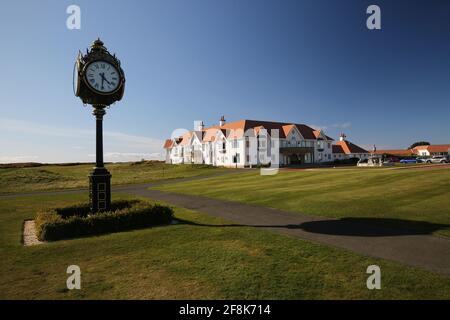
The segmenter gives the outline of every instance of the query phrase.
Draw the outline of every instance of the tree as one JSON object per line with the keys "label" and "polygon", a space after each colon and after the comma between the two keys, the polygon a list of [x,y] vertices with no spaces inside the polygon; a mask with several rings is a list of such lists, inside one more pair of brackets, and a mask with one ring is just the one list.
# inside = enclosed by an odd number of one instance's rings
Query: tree
{"label": "tree", "polygon": [[417,146],[428,145],[430,145],[430,143],[425,141],[419,141],[414,143],[408,148],[411,149],[412,149]]}

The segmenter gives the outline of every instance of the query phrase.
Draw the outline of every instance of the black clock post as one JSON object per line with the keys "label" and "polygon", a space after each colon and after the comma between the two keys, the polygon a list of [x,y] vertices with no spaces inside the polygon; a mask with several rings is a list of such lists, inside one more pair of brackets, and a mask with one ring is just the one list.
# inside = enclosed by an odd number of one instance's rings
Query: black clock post
{"label": "black clock post", "polygon": [[89,175],[89,195],[91,211],[96,212],[110,209],[111,199],[111,175],[104,166],[103,155],[103,117],[106,113],[105,110],[105,106],[97,105],[93,105],[94,109],[93,114],[96,118],[96,165]]}
{"label": "black clock post", "polygon": [[84,104],[91,104],[94,109],[93,114],[96,118],[96,164],[89,176],[89,195],[91,211],[93,212],[106,211],[110,209],[111,201],[111,175],[104,166],[103,155],[103,117],[106,113],[105,108],[122,99],[124,93],[125,79],[121,64],[115,55],[111,55],[104,46],[103,42],[98,38],[91,46],[85,55],[79,54],[74,69],[74,91],[76,96],[81,98]]}

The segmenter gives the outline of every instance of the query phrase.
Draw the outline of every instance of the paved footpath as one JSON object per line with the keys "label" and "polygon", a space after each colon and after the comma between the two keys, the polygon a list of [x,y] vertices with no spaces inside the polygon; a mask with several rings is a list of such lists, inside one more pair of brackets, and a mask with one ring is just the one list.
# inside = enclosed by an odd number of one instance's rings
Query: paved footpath
{"label": "paved footpath", "polygon": [[[205,213],[214,216],[223,218],[233,223],[222,225],[227,227],[252,226],[335,247],[343,248],[363,255],[395,261],[419,267],[445,275],[450,277],[450,238],[438,237],[430,235],[431,232],[445,226],[440,226],[429,224],[428,228],[423,226],[417,231],[382,226],[378,224],[363,222],[359,219],[333,219],[288,212],[255,205],[208,198],[200,196],[179,194],[148,189],[149,187],[162,184],[198,179],[204,179],[209,177],[192,177],[158,183],[135,185],[114,186],[113,191],[122,192],[145,197]],[[0,198],[5,198],[25,196],[61,194],[86,192],[86,189],[49,192],[35,192],[26,194],[2,195]],[[205,225],[196,224],[200,227]]]}
{"label": "paved footpath", "polygon": [[365,255],[395,261],[422,268],[450,276],[450,239],[434,236],[416,231],[409,231],[386,227],[375,224],[366,223],[350,219],[334,219],[317,217],[283,211],[265,207],[190,195],[165,192],[130,186],[122,188],[122,192],[130,193],[135,195],[142,196],[223,218],[234,223],[228,227],[243,226],[252,226],[266,229],[280,233],[336,247],[342,248]]}

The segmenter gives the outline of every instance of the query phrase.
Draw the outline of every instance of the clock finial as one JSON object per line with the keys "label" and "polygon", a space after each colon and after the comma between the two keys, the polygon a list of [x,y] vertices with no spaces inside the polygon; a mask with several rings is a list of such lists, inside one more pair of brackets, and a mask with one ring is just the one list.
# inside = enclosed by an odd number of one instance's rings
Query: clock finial
{"label": "clock finial", "polygon": [[99,37],[98,39],[93,42],[91,46],[91,50],[102,50],[106,51],[106,47],[105,49],[104,44],[100,39]]}

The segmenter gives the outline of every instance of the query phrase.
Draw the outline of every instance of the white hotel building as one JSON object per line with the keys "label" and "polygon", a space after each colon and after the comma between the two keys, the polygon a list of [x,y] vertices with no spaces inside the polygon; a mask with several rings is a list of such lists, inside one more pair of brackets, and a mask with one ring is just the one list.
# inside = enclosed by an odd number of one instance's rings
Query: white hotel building
{"label": "white hotel building", "polygon": [[280,166],[324,163],[333,161],[333,139],[329,137],[321,130],[316,130],[306,125],[301,124],[248,120],[243,120],[227,123],[222,116],[219,124],[205,129],[202,122],[195,131],[186,132],[183,136],[165,141],[164,147],[166,151],[166,162],[174,164],[192,163],[197,164],[206,164],[215,166],[236,167],[249,167],[278,162]]}

